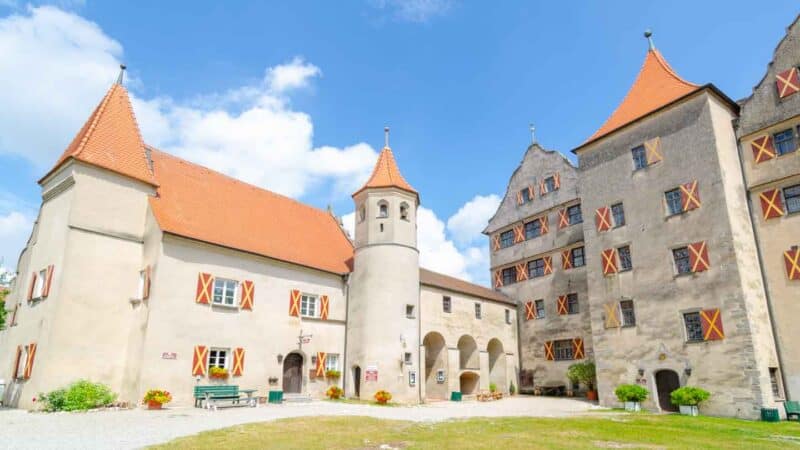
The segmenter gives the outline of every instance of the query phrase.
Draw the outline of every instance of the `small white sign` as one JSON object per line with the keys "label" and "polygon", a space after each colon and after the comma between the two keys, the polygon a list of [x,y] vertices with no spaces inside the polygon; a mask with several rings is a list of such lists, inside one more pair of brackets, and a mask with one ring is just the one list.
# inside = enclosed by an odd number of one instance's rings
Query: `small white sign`
{"label": "small white sign", "polygon": [[161,356],[162,359],[174,360],[177,359],[177,354],[174,352],[163,352]]}
{"label": "small white sign", "polygon": [[366,367],[365,376],[365,381],[377,381],[378,379],[378,370],[377,365],[370,365]]}

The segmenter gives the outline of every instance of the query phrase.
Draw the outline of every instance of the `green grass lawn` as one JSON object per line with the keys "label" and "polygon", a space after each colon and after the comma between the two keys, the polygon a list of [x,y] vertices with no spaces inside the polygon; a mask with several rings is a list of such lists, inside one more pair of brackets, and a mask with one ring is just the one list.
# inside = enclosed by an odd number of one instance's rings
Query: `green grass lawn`
{"label": "green grass lawn", "polygon": [[367,417],[315,417],[288,419],[271,422],[242,425],[178,439],[156,448],[183,449],[223,448],[230,449],[269,448],[292,449],[378,449],[383,443],[395,448],[436,449],[478,449],[489,448],[498,450],[551,448],[558,449],[610,448],[618,449],[705,448],[740,449],[746,448],[771,449],[800,448],[800,423],[769,423],[706,417],[688,417],[676,415],[654,415],[641,413],[555,419],[529,418],[487,418],[428,423],[381,420]]}

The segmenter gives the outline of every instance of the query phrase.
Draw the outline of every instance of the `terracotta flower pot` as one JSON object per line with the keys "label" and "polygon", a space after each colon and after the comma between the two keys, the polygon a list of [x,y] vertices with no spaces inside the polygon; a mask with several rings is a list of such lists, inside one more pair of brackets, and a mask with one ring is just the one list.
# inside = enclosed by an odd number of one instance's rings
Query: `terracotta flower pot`
{"label": "terracotta flower pot", "polygon": [[162,403],[155,401],[151,400],[147,402],[148,410],[161,410],[162,408]]}
{"label": "terracotta flower pot", "polygon": [[586,397],[588,400],[595,401],[599,398],[598,397],[597,391],[593,390],[590,390],[586,392]]}

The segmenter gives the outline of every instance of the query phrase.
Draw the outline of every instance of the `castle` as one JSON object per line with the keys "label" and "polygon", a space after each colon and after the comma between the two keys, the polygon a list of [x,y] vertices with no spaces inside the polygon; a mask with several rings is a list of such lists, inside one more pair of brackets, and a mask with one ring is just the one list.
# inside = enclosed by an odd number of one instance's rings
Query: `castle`
{"label": "castle", "polygon": [[679,77],[651,42],[639,74],[622,103],[593,135],[575,149],[577,167],[559,153],[531,144],[510,180],[503,201],[485,229],[490,249],[493,290],[420,268],[415,221],[421,195],[403,178],[388,143],[381,152],[370,179],[352,196],[357,219],[352,241],[333,215],[159,151],[143,142],[125,87],[115,82],[51,171],[41,179],[42,205],[7,302],[11,309],[6,329],[0,333],[0,377],[9,381],[3,403],[30,409],[35,396],[83,377],[107,383],[126,401],[137,402],[148,388],[167,388],[180,406],[192,404],[192,386],[216,382],[210,372],[224,368],[230,384],[320,398],[331,384],[342,387],[348,397],[368,399],[381,388],[406,403],[449,398],[452,392],[472,395],[494,384],[502,392],[583,391],[588,387],[567,382],[567,367],[579,360],[596,362],[600,405],[617,405],[613,390],[621,383],[640,383],[654,393],[644,406],[652,410],[672,410],[668,393],[683,384],[704,387],[714,395],[702,408],[707,414],[756,418],[760,408],[800,397],[800,353],[791,346],[800,335],[792,321],[800,311],[800,254],[798,238],[800,203],[800,19],[795,20],[778,46],[765,75],[748,98],[735,102],[712,84],[694,84]]}

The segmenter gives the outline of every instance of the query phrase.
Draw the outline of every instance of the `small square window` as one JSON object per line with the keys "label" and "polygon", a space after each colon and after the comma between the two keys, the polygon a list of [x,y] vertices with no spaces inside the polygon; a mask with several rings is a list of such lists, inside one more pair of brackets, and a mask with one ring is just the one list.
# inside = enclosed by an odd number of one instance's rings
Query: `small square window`
{"label": "small square window", "polygon": [[700,312],[693,312],[689,313],[684,313],[684,320],[686,331],[687,337],[687,341],[694,342],[703,341],[703,334],[700,316]]}
{"label": "small square window", "polygon": [[539,219],[535,219],[533,221],[525,223],[525,236],[526,240],[535,238],[541,235],[541,223]]}
{"label": "small square window", "polygon": [[584,247],[576,247],[571,250],[572,267],[581,267],[585,265]]}
{"label": "small square window", "polygon": [[339,370],[339,354],[327,353],[325,361],[325,371],[334,370]]}
{"label": "small square window", "polygon": [[623,205],[622,203],[612,204],[611,209],[612,213],[614,222],[614,227],[616,228],[621,227],[625,225],[625,217]]}
{"label": "small square window", "polygon": [[786,207],[788,213],[793,213],[800,212],[800,185],[795,185],[783,189]]}
{"label": "small square window", "polygon": [[641,145],[636,147],[631,150],[634,165],[634,169],[637,170],[647,167],[647,163],[645,149],[643,145]]}
{"label": "small square window", "polygon": [[33,294],[34,299],[42,297],[46,280],[47,275],[47,271],[48,270],[44,269],[39,271],[35,282]]}
{"label": "small square window", "polygon": [[678,214],[682,212],[682,203],[680,189],[675,189],[665,192],[665,197],[669,215],[673,215]]}
{"label": "small square window", "polygon": [[413,363],[413,354],[410,352],[405,352],[404,355],[404,361],[405,365],[412,365]]}
{"label": "small square window", "polygon": [[621,327],[631,327],[635,326],[636,322],[635,317],[634,304],[632,300],[624,300],[620,302],[620,309],[622,321]]}
{"label": "small square window", "polygon": [[691,268],[690,263],[688,249],[687,247],[682,247],[680,248],[673,249],[673,256],[676,270],[678,274],[686,274],[691,272]]}
{"label": "small square window", "polygon": [[302,317],[308,317],[313,318],[318,317],[317,304],[317,297],[313,295],[303,294],[301,297],[301,305],[300,312]]}
{"label": "small square window", "polygon": [[578,224],[583,222],[582,213],[580,204],[574,205],[567,208],[568,218],[569,216],[569,224],[572,225]]}
{"label": "small square window", "polygon": [[523,203],[528,203],[532,201],[533,200],[530,189],[526,188],[520,190],[520,193],[522,200]]}
{"label": "small square window", "polygon": [[28,358],[29,348],[28,344],[21,347],[21,351],[19,359],[17,362],[16,371],[15,371],[17,379],[21,379],[24,378],[24,369]]}
{"label": "small square window", "polygon": [[534,302],[535,309],[536,313],[536,319],[541,319],[545,317],[545,304],[543,299],[539,299]]}
{"label": "small square window", "polygon": [[528,262],[528,272],[529,278],[534,278],[544,276],[544,266],[545,268],[544,260],[541,258]]}
{"label": "small square window", "polygon": [[511,311],[507,309],[505,311],[505,320],[506,324],[511,324]]}
{"label": "small square window", "polygon": [[381,218],[388,218],[389,215],[388,210],[388,204],[386,203],[380,203],[379,206],[379,213],[378,217]]}
{"label": "small square window", "polygon": [[629,246],[618,247],[618,252],[620,263],[620,271],[628,271],[632,269],[632,262],[630,248]]}
{"label": "small square window", "polygon": [[414,318],[414,305],[407,304],[406,307],[406,317],[409,318]]}
{"label": "small square window", "polygon": [[516,282],[516,268],[512,266],[513,267],[504,268],[502,271],[503,285],[508,285],[512,284]]}
{"label": "small square window", "polygon": [[477,319],[481,319],[482,317],[482,312],[481,305],[480,303],[476,303],[474,304],[475,312],[475,318]]}
{"label": "small square window", "polygon": [[774,145],[778,155],[784,155],[795,151],[797,148],[793,131],[792,129],[786,129],[773,135]]}
{"label": "small square window", "polygon": [[227,355],[229,350],[220,348],[212,348],[209,350],[208,363],[208,368],[212,367],[227,368],[228,359]]}
{"label": "small square window", "polygon": [[214,278],[214,286],[212,299],[212,303],[216,305],[229,306],[235,306],[235,299],[238,286],[238,282],[232,280],[220,278]]}
{"label": "small square window", "polygon": [[572,340],[568,339],[566,340],[560,340],[554,341],[554,359],[558,361],[565,360],[570,360],[574,359]]}
{"label": "small square window", "polygon": [[443,296],[442,302],[443,312],[447,313],[451,313],[451,306],[452,308],[451,301],[451,297],[447,296]]}
{"label": "small square window", "polygon": [[578,314],[579,312],[578,296],[574,293],[567,295],[567,308],[568,314]]}
{"label": "small square window", "polygon": [[547,193],[552,192],[556,189],[555,184],[555,180],[553,176],[552,176],[545,178],[544,183],[545,181],[545,187]]}
{"label": "small square window", "polygon": [[506,248],[512,246],[514,243],[514,234],[513,230],[507,230],[509,231],[502,232],[500,236],[501,249],[502,248]]}

